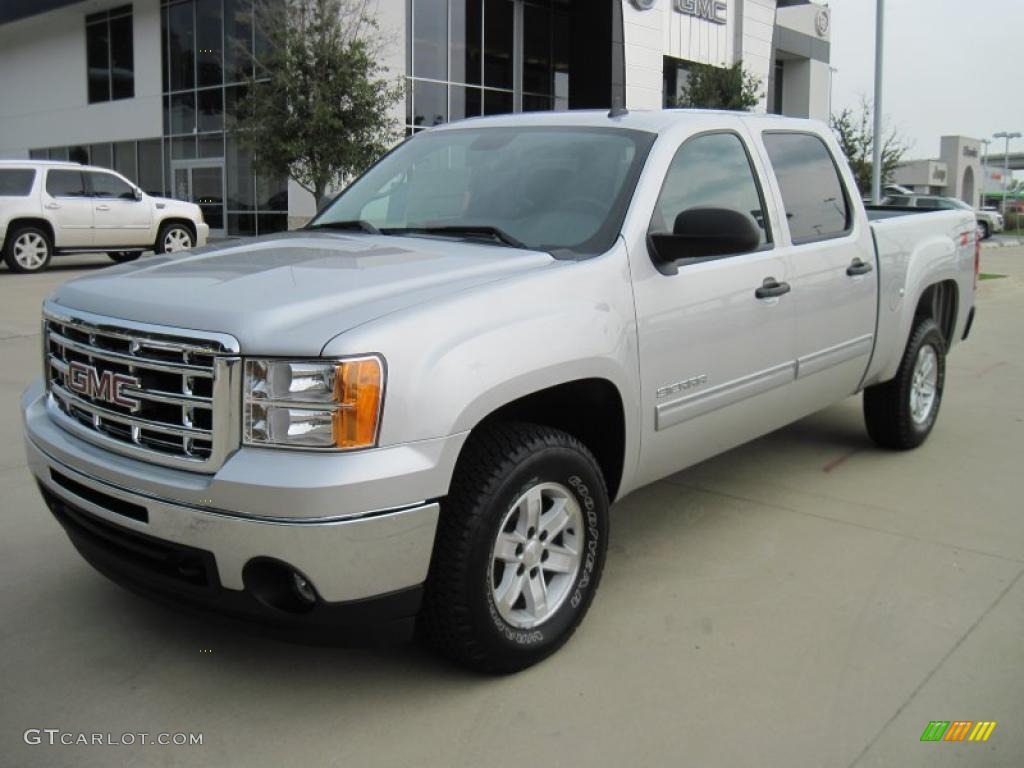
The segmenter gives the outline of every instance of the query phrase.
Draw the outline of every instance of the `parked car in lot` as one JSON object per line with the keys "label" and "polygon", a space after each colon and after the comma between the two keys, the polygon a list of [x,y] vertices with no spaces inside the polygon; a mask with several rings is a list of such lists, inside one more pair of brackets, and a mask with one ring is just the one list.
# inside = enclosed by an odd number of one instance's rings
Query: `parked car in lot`
{"label": "parked car in lot", "polygon": [[132,261],[148,249],[159,253],[184,250],[206,243],[209,231],[198,206],[187,202],[150,196],[122,176],[110,170],[71,163],[30,160],[0,160],[0,242],[4,259],[13,272],[37,272],[45,269],[53,255],[68,252],[105,252],[116,262]]}
{"label": "parked car in lot", "polygon": [[977,209],[965,202],[956,198],[935,196],[917,195],[904,196],[900,195],[889,195],[884,202],[885,205],[901,207],[913,207],[932,210],[962,210],[971,211],[975,215],[982,239],[987,239],[993,235],[1004,230],[1004,220],[1001,214],[994,210],[985,208]]}
{"label": "parked car in lot", "polygon": [[28,462],[48,506],[81,554],[99,570],[132,589],[270,623],[283,631],[340,634],[366,626],[415,629],[423,641],[471,668],[516,671],[550,655],[570,637],[595,596],[608,545],[609,504],[630,492],[861,391],[869,436],[886,449],[913,449],[933,431],[943,395],[946,357],[972,326],[978,251],[975,218],[967,211],[864,210],[834,136],[822,123],[763,115],[681,111],[615,114],[576,111],[481,118],[419,132],[358,179],[304,230],[201,249],[175,259],[125,265],[66,282],[44,306],[44,375],[22,395]]}

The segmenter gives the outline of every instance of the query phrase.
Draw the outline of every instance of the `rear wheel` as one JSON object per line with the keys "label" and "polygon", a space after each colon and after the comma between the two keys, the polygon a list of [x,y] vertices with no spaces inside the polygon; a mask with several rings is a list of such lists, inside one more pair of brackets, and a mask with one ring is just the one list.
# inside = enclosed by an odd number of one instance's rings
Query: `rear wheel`
{"label": "rear wheel", "polygon": [[154,251],[158,254],[182,251],[191,249],[195,242],[192,232],[186,225],[175,222],[163,224],[160,229]]}
{"label": "rear wheel", "polygon": [[417,633],[424,642],[461,664],[484,671],[513,672],[537,663],[567,642],[585,614],[597,588],[607,547],[608,500],[600,469],[588,449],[572,436],[554,429],[525,424],[499,424],[481,428],[469,437],[443,508]]}
{"label": "rear wheel", "polygon": [[49,263],[52,257],[53,247],[48,233],[40,227],[29,225],[23,225],[17,227],[9,234],[4,255],[4,259],[11,271],[18,273],[31,273],[43,271]]}
{"label": "rear wheel", "polygon": [[991,235],[991,231],[990,226],[987,221],[979,221],[978,224],[978,228],[980,231],[980,235],[982,240],[988,239]]}
{"label": "rear wheel", "polygon": [[118,252],[108,252],[108,257],[116,263],[124,263],[136,260],[141,256],[141,252],[135,251],[127,252],[129,251],[120,251]]}
{"label": "rear wheel", "polygon": [[946,340],[933,319],[924,318],[917,321],[894,379],[865,389],[863,404],[867,430],[872,439],[883,447],[903,450],[917,447],[928,437],[936,421],[944,389]]}

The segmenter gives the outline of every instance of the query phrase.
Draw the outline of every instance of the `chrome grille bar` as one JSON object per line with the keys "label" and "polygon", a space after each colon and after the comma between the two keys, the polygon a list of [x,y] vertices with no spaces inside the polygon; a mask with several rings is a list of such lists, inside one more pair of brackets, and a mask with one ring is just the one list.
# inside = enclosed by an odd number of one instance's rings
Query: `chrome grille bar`
{"label": "chrome grille bar", "polygon": [[63,308],[49,301],[44,308],[44,363],[51,418],[67,430],[108,450],[157,464],[203,472],[215,472],[238,443],[238,414],[232,403],[239,401],[241,368],[237,341],[228,335],[162,327],[111,318]]}

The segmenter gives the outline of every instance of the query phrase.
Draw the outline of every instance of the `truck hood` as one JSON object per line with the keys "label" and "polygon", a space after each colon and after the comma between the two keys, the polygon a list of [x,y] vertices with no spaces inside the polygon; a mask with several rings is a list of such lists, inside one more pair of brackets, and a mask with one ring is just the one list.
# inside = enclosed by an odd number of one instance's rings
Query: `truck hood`
{"label": "truck hood", "polygon": [[550,254],[446,239],[309,232],[298,232],[205,247],[191,252],[151,257],[73,280],[60,287],[51,298],[61,306],[111,317],[180,328],[233,334],[246,354],[316,356],[333,336],[384,315],[517,274],[557,264]]}

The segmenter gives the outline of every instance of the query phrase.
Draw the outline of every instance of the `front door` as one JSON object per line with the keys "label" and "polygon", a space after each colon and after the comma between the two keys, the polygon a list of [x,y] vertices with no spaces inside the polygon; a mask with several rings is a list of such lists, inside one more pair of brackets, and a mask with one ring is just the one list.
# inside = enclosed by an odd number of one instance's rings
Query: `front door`
{"label": "front door", "polygon": [[197,160],[193,161],[175,161],[173,168],[173,198],[197,204],[202,210],[205,222],[210,226],[210,237],[224,237],[224,166],[222,161]]}
{"label": "front door", "polygon": [[94,215],[94,247],[141,246],[151,248],[155,239],[152,205],[148,200],[136,198],[134,185],[117,175],[104,171],[86,171],[87,185],[93,201]]}
{"label": "front door", "polygon": [[647,242],[641,240],[630,246],[637,309],[644,431],[639,468],[640,482],[650,482],[787,423],[793,407],[790,401],[795,365],[795,320],[791,295],[782,293],[790,276],[789,260],[775,246],[755,167],[740,134],[724,130],[696,135],[682,144],[671,163],[649,227],[652,233],[673,233],[675,219],[681,212],[700,207],[726,208],[752,216],[761,231],[760,246],[752,252],[678,264],[676,274],[664,274],[651,267]]}

